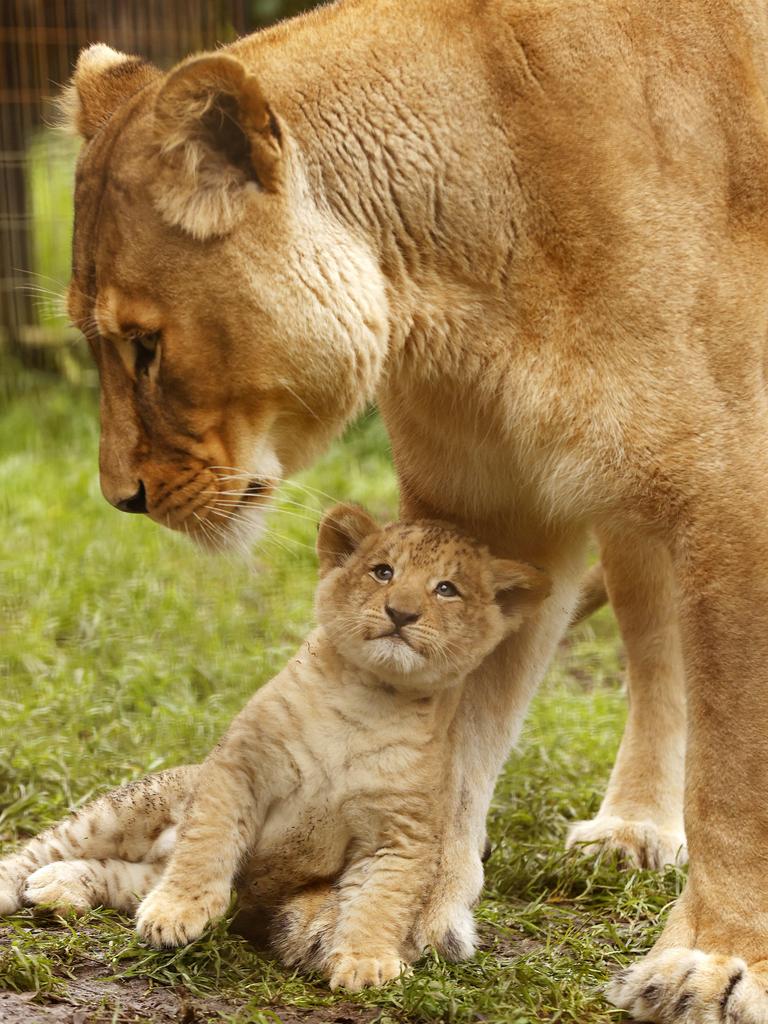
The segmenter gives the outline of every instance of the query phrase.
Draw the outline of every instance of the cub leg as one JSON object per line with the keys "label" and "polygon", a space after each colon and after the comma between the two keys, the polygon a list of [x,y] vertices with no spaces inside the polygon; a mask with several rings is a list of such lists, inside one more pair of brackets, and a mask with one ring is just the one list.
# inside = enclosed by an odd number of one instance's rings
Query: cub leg
{"label": "cub leg", "polygon": [[339,913],[339,895],[336,887],[326,882],[319,882],[304,889],[285,900],[275,917],[270,930],[270,943],[285,966],[307,970],[322,970],[326,964],[328,951],[333,947],[333,937]]}
{"label": "cub leg", "polygon": [[[141,903],[137,916],[137,931],[142,938],[158,947],[184,945],[198,938],[210,922],[223,916],[228,909],[234,878],[247,852],[253,848],[273,796],[264,778],[271,773],[260,771],[264,763],[275,765],[275,748],[261,739],[261,733],[279,735],[284,723],[280,722],[271,730],[268,724],[269,711],[260,706],[257,725],[249,705],[235,720],[224,739],[203,764],[195,791],[186,809],[176,844],[160,883]],[[276,777],[290,777],[290,768],[272,771]]]}
{"label": "cub leg", "polygon": [[179,820],[197,771],[197,766],[186,766],[156,774],[128,784],[99,797],[32,839],[17,853],[0,861],[0,915],[13,913],[21,907],[26,881],[32,873],[49,864],[78,859],[96,860],[113,859],[135,862],[159,858],[158,842],[167,844],[170,833],[166,830]]}
{"label": "cub leg", "polygon": [[657,540],[639,535],[604,533],[600,537],[606,583],[628,654],[629,713],[621,745],[601,807],[595,819],[576,823],[569,831],[567,846],[584,845],[586,853],[615,850],[632,866],[659,869],[668,864],[683,863],[687,858],[683,820],[683,798],[685,743],[685,686],[672,564],[667,548]]}
{"label": "cub leg", "polygon": [[81,913],[98,906],[107,907],[127,913],[134,913],[141,899],[160,881],[166,862],[159,860],[151,863],[141,862],[136,863],[115,859],[75,859],[52,863],[36,870],[27,878],[24,891],[25,902],[36,905],[45,905],[61,912]]}
{"label": "cub leg", "polygon": [[403,835],[397,835],[373,857],[365,859],[349,869],[337,885],[339,896],[338,917],[324,969],[329,976],[331,990],[342,988],[355,992],[367,987],[383,985],[407,970],[406,947],[412,927],[414,906],[419,904],[428,879],[434,875],[436,856],[425,849],[414,851],[412,842]]}

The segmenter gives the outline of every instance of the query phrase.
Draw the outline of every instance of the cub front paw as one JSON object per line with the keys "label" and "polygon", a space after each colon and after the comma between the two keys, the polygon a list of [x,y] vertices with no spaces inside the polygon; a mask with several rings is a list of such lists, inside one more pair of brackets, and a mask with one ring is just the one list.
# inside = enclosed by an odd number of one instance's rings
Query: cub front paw
{"label": "cub front paw", "polygon": [[201,936],[208,924],[223,917],[229,906],[230,892],[212,893],[208,892],[192,895],[165,889],[161,886],[150,893],[138,907],[136,929],[141,938],[155,947],[178,947],[192,942]]}
{"label": "cub front paw", "polygon": [[330,981],[331,990],[343,988],[351,992],[358,992],[364,988],[380,986],[410,971],[408,965],[397,957],[367,957],[351,954],[340,956],[332,970]]}

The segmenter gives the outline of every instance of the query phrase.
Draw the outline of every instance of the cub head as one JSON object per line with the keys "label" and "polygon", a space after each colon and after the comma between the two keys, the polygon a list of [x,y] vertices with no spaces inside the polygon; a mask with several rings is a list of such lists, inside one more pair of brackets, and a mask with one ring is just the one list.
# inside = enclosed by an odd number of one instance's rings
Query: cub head
{"label": "cub head", "polygon": [[266,84],[235,56],[224,51],[188,59],[166,74],[145,62],[98,44],[83,52],[62,105],[83,142],[76,175],[73,274],[68,296],[70,316],[86,335],[101,378],[101,431],[100,467],[103,495],[120,510],[146,513],[157,522],[218,545],[251,530],[276,482],[313,458],[372,395],[383,361],[388,328],[384,280],[370,251],[328,210],[305,159],[304,124],[286,82],[273,72]]}
{"label": "cub head", "polygon": [[317,545],[321,577],[316,596],[316,618],[345,659],[399,688],[428,691],[456,684],[547,598],[549,580],[541,571],[522,563],[493,557],[485,546],[442,523],[430,521],[397,522],[382,528],[360,507],[340,504],[325,515],[320,526]]}

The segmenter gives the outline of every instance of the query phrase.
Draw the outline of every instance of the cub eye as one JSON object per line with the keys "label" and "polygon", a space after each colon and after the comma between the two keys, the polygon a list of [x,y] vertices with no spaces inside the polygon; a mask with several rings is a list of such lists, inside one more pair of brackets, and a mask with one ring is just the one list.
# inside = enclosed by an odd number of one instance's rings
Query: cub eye
{"label": "cub eye", "polygon": [[135,350],[135,359],[134,366],[136,375],[147,373],[156,356],[162,334],[158,331],[148,333],[135,333],[132,338]]}
{"label": "cub eye", "polygon": [[378,564],[372,569],[371,574],[375,579],[381,582],[388,582],[394,577],[394,570],[389,564]]}
{"label": "cub eye", "polygon": [[460,596],[459,592],[456,586],[449,581],[441,581],[436,586],[434,592],[439,596],[447,598]]}

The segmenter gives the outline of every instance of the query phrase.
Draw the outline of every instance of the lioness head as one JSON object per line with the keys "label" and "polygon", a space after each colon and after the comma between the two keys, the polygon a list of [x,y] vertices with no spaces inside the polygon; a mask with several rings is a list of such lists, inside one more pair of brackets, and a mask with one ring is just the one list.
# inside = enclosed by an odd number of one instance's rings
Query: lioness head
{"label": "lioness head", "polygon": [[342,504],[330,510],[321,521],[317,544],[321,576],[316,596],[316,617],[342,656],[397,687],[420,690],[453,685],[472,670],[543,601],[549,592],[549,581],[542,572],[526,564],[493,557],[485,546],[442,523],[429,521],[399,522],[381,528],[362,508]]}
{"label": "lioness head", "polygon": [[292,128],[241,61],[225,52],[189,59],[168,73],[97,44],[82,53],[65,100],[71,122],[84,139],[76,176],[73,276],[69,292],[69,314],[87,337],[100,373],[102,432],[100,466],[103,495],[120,510],[148,513],[155,521],[217,544],[250,530],[278,479],[305,464],[371,396],[384,356],[387,314],[382,278],[369,252],[315,200]]}

